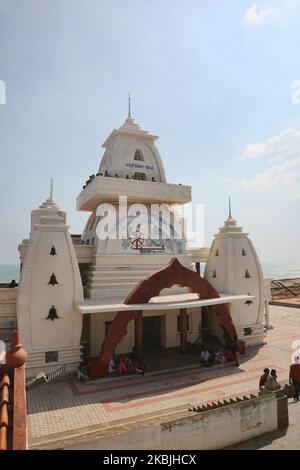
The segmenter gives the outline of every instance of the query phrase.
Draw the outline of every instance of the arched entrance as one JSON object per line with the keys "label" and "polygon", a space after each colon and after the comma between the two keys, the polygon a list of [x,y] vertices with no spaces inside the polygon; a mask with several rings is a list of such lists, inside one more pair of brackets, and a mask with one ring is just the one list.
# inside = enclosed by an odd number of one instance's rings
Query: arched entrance
{"label": "arched entrance", "polygon": [[[170,288],[175,285],[188,288],[189,292],[198,294],[201,299],[219,298],[220,296],[216,290],[212,287],[208,281],[201,277],[195,272],[181,265],[177,258],[172,258],[168,266],[152,274],[138,284],[127,297],[124,303],[128,305],[135,304],[148,303],[151,298],[159,296],[160,292],[166,288]],[[117,313],[111,325],[106,338],[103,342],[99,358],[90,362],[90,375],[94,379],[108,376],[108,365],[113,352],[119,343],[127,333],[127,326],[130,321],[135,320],[139,321],[142,317],[142,312],[131,310]],[[225,304],[213,305],[213,310],[217,316],[219,325],[227,334],[229,338],[233,338],[237,334],[231,319],[229,311]]]}

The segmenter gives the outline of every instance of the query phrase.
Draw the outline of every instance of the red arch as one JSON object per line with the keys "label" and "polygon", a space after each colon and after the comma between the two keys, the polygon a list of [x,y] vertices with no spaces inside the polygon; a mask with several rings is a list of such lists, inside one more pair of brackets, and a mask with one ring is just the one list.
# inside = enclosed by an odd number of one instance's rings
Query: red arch
{"label": "red arch", "polygon": [[[217,298],[221,296],[218,293],[211,285],[208,281],[201,277],[195,272],[181,265],[177,258],[172,258],[168,266],[152,274],[138,284],[127,297],[124,303],[128,305],[132,304],[147,303],[153,297],[159,296],[161,290],[177,285],[183,287],[187,287],[190,292],[199,294],[200,298],[204,299]],[[134,310],[132,311],[121,311],[117,313],[103,342],[99,358],[90,363],[90,374],[93,379],[107,376],[109,362],[113,352],[119,343],[127,333],[127,326],[131,320],[136,319],[142,312]],[[213,305],[214,312],[218,315],[218,322],[232,339],[236,335],[236,331],[231,319],[229,311],[225,304]]]}

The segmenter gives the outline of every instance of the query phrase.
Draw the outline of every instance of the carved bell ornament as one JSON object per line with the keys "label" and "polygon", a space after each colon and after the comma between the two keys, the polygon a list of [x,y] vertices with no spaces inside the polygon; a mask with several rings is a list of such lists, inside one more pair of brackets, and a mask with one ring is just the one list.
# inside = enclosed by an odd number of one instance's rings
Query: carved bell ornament
{"label": "carved bell ornament", "polygon": [[53,245],[50,252],[50,255],[54,256],[57,255],[56,250],[54,245]]}
{"label": "carved bell ornament", "polygon": [[59,284],[56,278],[56,276],[53,272],[51,276],[50,277],[50,281],[49,279],[48,285],[53,285],[51,286],[57,285]]}
{"label": "carved bell ornament", "polygon": [[55,308],[53,304],[49,311],[48,315],[46,319],[50,319],[52,321],[56,320],[54,319],[59,319],[59,317],[58,317],[56,308]]}

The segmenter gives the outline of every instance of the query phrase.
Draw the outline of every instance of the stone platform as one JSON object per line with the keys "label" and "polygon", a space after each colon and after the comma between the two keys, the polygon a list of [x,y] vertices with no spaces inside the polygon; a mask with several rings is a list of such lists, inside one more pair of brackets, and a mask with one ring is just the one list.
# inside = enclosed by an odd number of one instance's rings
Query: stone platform
{"label": "stone platform", "polygon": [[300,320],[299,309],[270,306],[271,322],[275,328],[267,332],[267,344],[259,349],[249,350],[247,355],[243,357],[239,369],[229,364],[206,369],[198,367],[169,372],[162,374],[122,378],[122,380],[106,381],[102,384],[90,385],[76,382],[73,378],[60,382],[44,385],[28,392],[28,415],[30,430],[30,439],[29,444],[31,448],[53,448],[64,447],[64,441],[86,434],[84,438],[89,439],[88,434],[106,430],[110,433],[117,432],[120,425],[130,423],[138,429],[144,419],[157,419],[161,416],[171,413],[178,413],[192,405],[257,392],[259,378],[264,367],[275,368],[280,381],[287,380],[292,351],[291,346],[293,341],[300,339]]}

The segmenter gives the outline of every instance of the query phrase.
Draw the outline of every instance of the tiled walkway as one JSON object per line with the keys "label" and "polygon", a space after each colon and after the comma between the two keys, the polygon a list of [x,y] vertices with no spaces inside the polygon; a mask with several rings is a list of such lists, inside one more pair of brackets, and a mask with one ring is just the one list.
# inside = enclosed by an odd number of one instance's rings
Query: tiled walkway
{"label": "tiled walkway", "polygon": [[199,403],[257,391],[258,380],[262,370],[266,367],[277,369],[279,380],[287,380],[289,366],[291,358],[291,345],[294,340],[300,339],[300,309],[271,306],[271,321],[275,328],[267,333],[267,344],[256,351],[252,351],[243,359],[239,369],[230,365],[215,367],[211,369],[199,368],[153,376],[137,377],[131,377],[107,381],[102,384],[90,385],[79,383],[72,379],[61,382],[41,386],[28,392],[28,406],[31,443],[36,438],[73,430],[80,432],[80,428],[116,422],[122,419],[134,418],[143,414],[155,413],[180,405]]}

